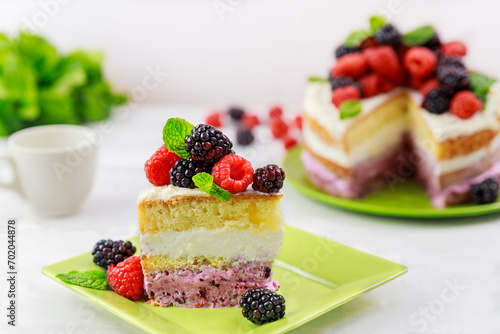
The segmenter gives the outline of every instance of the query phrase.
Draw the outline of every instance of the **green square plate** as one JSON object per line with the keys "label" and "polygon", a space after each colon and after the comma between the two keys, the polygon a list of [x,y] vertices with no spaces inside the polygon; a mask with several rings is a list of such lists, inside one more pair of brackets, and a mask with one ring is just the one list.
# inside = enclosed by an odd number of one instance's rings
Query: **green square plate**
{"label": "green square plate", "polygon": [[[306,232],[287,225],[280,254],[273,268],[274,274],[273,278],[281,283],[280,293],[286,298],[286,316],[281,320],[261,326],[254,325],[243,317],[239,308],[206,309],[186,309],[174,307],[163,308],[150,306],[144,299],[134,302],[122,297],[110,290],[100,291],[66,284],[55,277],[58,273],[64,273],[74,270],[84,271],[99,268],[93,263],[90,252],[42,268],[43,274],[90,300],[148,333],[279,333],[291,330],[365,293],[390,281],[406,272],[406,267]],[[139,245],[139,237],[130,238],[134,245]]]}

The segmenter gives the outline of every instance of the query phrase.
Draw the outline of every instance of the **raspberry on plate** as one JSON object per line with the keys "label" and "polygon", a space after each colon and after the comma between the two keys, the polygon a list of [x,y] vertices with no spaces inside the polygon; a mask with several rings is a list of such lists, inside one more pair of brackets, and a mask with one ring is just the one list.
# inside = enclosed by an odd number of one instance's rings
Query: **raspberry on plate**
{"label": "raspberry on plate", "polygon": [[394,84],[383,77],[379,74],[375,73],[372,73],[362,78],[361,78],[359,82],[362,88],[363,96],[364,98],[368,98],[382,93],[388,92],[395,88],[395,84]]}
{"label": "raspberry on plate", "polygon": [[284,146],[285,150],[288,150],[296,146],[297,144],[297,140],[294,138],[290,136],[285,136],[281,138]]}
{"label": "raspberry on plate", "polygon": [[466,47],[462,42],[458,41],[453,41],[442,45],[440,49],[441,53],[452,56],[457,56],[461,57],[466,55],[467,53],[467,49]]}
{"label": "raspberry on plate", "polygon": [[462,119],[467,119],[471,117],[478,111],[482,109],[483,105],[482,101],[473,93],[470,91],[461,91],[457,93],[452,99],[450,105],[450,110],[453,114]]}
{"label": "raspberry on plate", "polygon": [[274,117],[282,117],[283,113],[282,107],[277,105],[276,106],[272,106],[269,111],[269,117],[273,118]]}
{"label": "raspberry on plate", "polygon": [[368,67],[367,60],[363,53],[351,53],[343,56],[338,59],[332,71],[333,76],[346,76],[354,78],[358,78],[363,75],[366,71]]}
{"label": "raspberry on plate", "polygon": [[270,126],[272,134],[274,138],[280,138],[284,136],[288,133],[288,127],[285,121],[280,117],[272,117],[270,120]]}
{"label": "raspberry on plate", "polygon": [[331,100],[334,105],[338,108],[339,108],[342,103],[343,102],[349,100],[356,100],[361,98],[361,95],[359,89],[352,85],[348,85],[334,90],[332,92]]}
{"label": "raspberry on plate", "polygon": [[434,52],[427,48],[423,47],[411,47],[405,54],[403,61],[404,66],[409,73],[413,76],[420,77],[426,77],[430,75],[434,72],[435,67],[437,63],[437,57]]}
{"label": "raspberry on plate", "polygon": [[212,170],[212,174],[215,184],[232,193],[235,194],[243,191],[252,183],[254,171],[250,162],[240,156],[234,154],[230,154],[221,159],[218,163],[215,164]]}
{"label": "raspberry on plate", "polygon": [[150,159],[146,161],[144,169],[146,176],[150,183],[156,186],[162,186],[170,184],[170,169],[174,166],[177,161],[181,160],[181,157],[174,153],[169,151],[163,144],[153,155]]}
{"label": "raspberry on plate", "polygon": [[133,256],[115,265],[111,264],[107,271],[107,279],[110,286],[115,292],[122,296],[132,300],[137,300],[143,296],[144,292],[144,277],[140,259],[138,256]]}
{"label": "raspberry on plate", "polygon": [[384,46],[379,46],[362,50],[364,55],[365,55],[370,69],[393,81],[400,81],[402,76],[403,72],[396,53],[392,47],[386,45]]}
{"label": "raspberry on plate", "polygon": [[222,112],[218,111],[214,111],[207,116],[206,120],[206,124],[210,125],[217,128],[221,127],[222,125],[221,116],[222,118]]}
{"label": "raspberry on plate", "polygon": [[243,123],[245,127],[251,130],[252,129],[256,126],[260,124],[260,120],[259,120],[258,116],[246,113],[243,116]]}

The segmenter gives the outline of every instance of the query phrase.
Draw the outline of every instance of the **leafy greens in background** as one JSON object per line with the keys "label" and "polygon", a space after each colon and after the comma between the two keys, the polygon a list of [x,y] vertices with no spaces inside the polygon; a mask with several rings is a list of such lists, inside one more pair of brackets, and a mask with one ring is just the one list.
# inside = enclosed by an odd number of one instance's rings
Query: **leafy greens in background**
{"label": "leafy greens in background", "polygon": [[66,55],[62,55],[49,43],[41,37],[23,32],[16,38],[10,38],[0,33],[0,136],[6,136],[20,129],[36,125],[55,124],[80,124],[86,122],[98,121],[108,118],[112,107],[127,102],[127,96],[114,93],[101,72],[102,54],[96,52],[76,51]]}

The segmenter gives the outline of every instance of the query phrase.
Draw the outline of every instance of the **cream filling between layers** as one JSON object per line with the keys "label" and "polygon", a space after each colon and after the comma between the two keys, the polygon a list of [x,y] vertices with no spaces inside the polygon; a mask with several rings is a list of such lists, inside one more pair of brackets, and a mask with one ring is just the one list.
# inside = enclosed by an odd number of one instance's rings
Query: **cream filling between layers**
{"label": "cream filling between layers", "polygon": [[259,232],[255,232],[247,230],[236,230],[230,231],[222,229],[218,229],[210,230],[202,228],[198,228],[180,232],[170,231],[166,231],[155,234],[145,234],[141,235],[141,249],[143,254],[151,253],[153,255],[165,255],[172,259],[185,258],[191,258],[200,256],[229,258],[234,259],[238,258],[250,261],[267,261],[274,260],[279,253],[284,232],[284,228],[276,230],[266,230]]}

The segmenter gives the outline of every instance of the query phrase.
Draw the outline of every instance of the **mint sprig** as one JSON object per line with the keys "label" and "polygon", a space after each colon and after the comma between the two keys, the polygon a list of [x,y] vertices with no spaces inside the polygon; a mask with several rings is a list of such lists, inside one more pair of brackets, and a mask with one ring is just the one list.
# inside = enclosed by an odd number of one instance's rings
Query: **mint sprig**
{"label": "mint sprig", "polygon": [[369,37],[373,36],[373,33],[370,31],[361,30],[358,30],[354,31],[350,34],[348,36],[344,43],[345,47],[355,47],[360,45],[363,41]]}
{"label": "mint sprig", "polygon": [[185,149],[185,144],[184,140],[187,135],[191,134],[191,132],[194,127],[193,125],[183,119],[179,118],[169,118],[163,129],[163,138],[165,147],[171,152],[175,153],[182,158],[186,159],[190,157],[189,153]]}
{"label": "mint sprig", "polygon": [[375,34],[378,30],[382,28],[388,24],[386,20],[383,17],[379,16],[373,16],[371,17],[370,17],[369,21],[372,34]]}
{"label": "mint sprig", "polygon": [[402,40],[404,44],[410,46],[423,45],[431,39],[435,33],[434,28],[431,26],[427,25],[416,29],[407,33],[403,35],[402,36]]}
{"label": "mint sprig", "polygon": [[99,290],[106,290],[108,287],[107,277],[105,272],[98,270],[84,272],[74,271],[64,274],[57,274],[55,278],[58,278],[65,283],[84,287]]}
{"label": "mint sprig", "polygon": [[197,187],[206,193],[220,200],[224,201],[228,201],[231,199],[232,195],[230,192],[216,185],[213,181],[213,176],[207,173],[203,172],[197,174],[193,176],[192,180]]}
{"label": "mint sprig", "polygon": [[328,78],[319,77],[315,76],[310,76],[308,79],[308,81],[312,83],[317,82],[328,82]]}
{"label": "mint sprig", "polygon": [[339,107],[340,115],[340,119],[344,119],[356,116],[357,115],[362,111],[362,106],[360,102],[356,100],[352,100],[350,101],[346,101],[342,103]]}
{"label": "mint sprig", "polygon": [[486,102],[486,97],[490,88],[496,81],[496,79],[487,76],[479,73],[469,73],[469,77],[471,85],[471,91],[479,98],[484,102]]}

